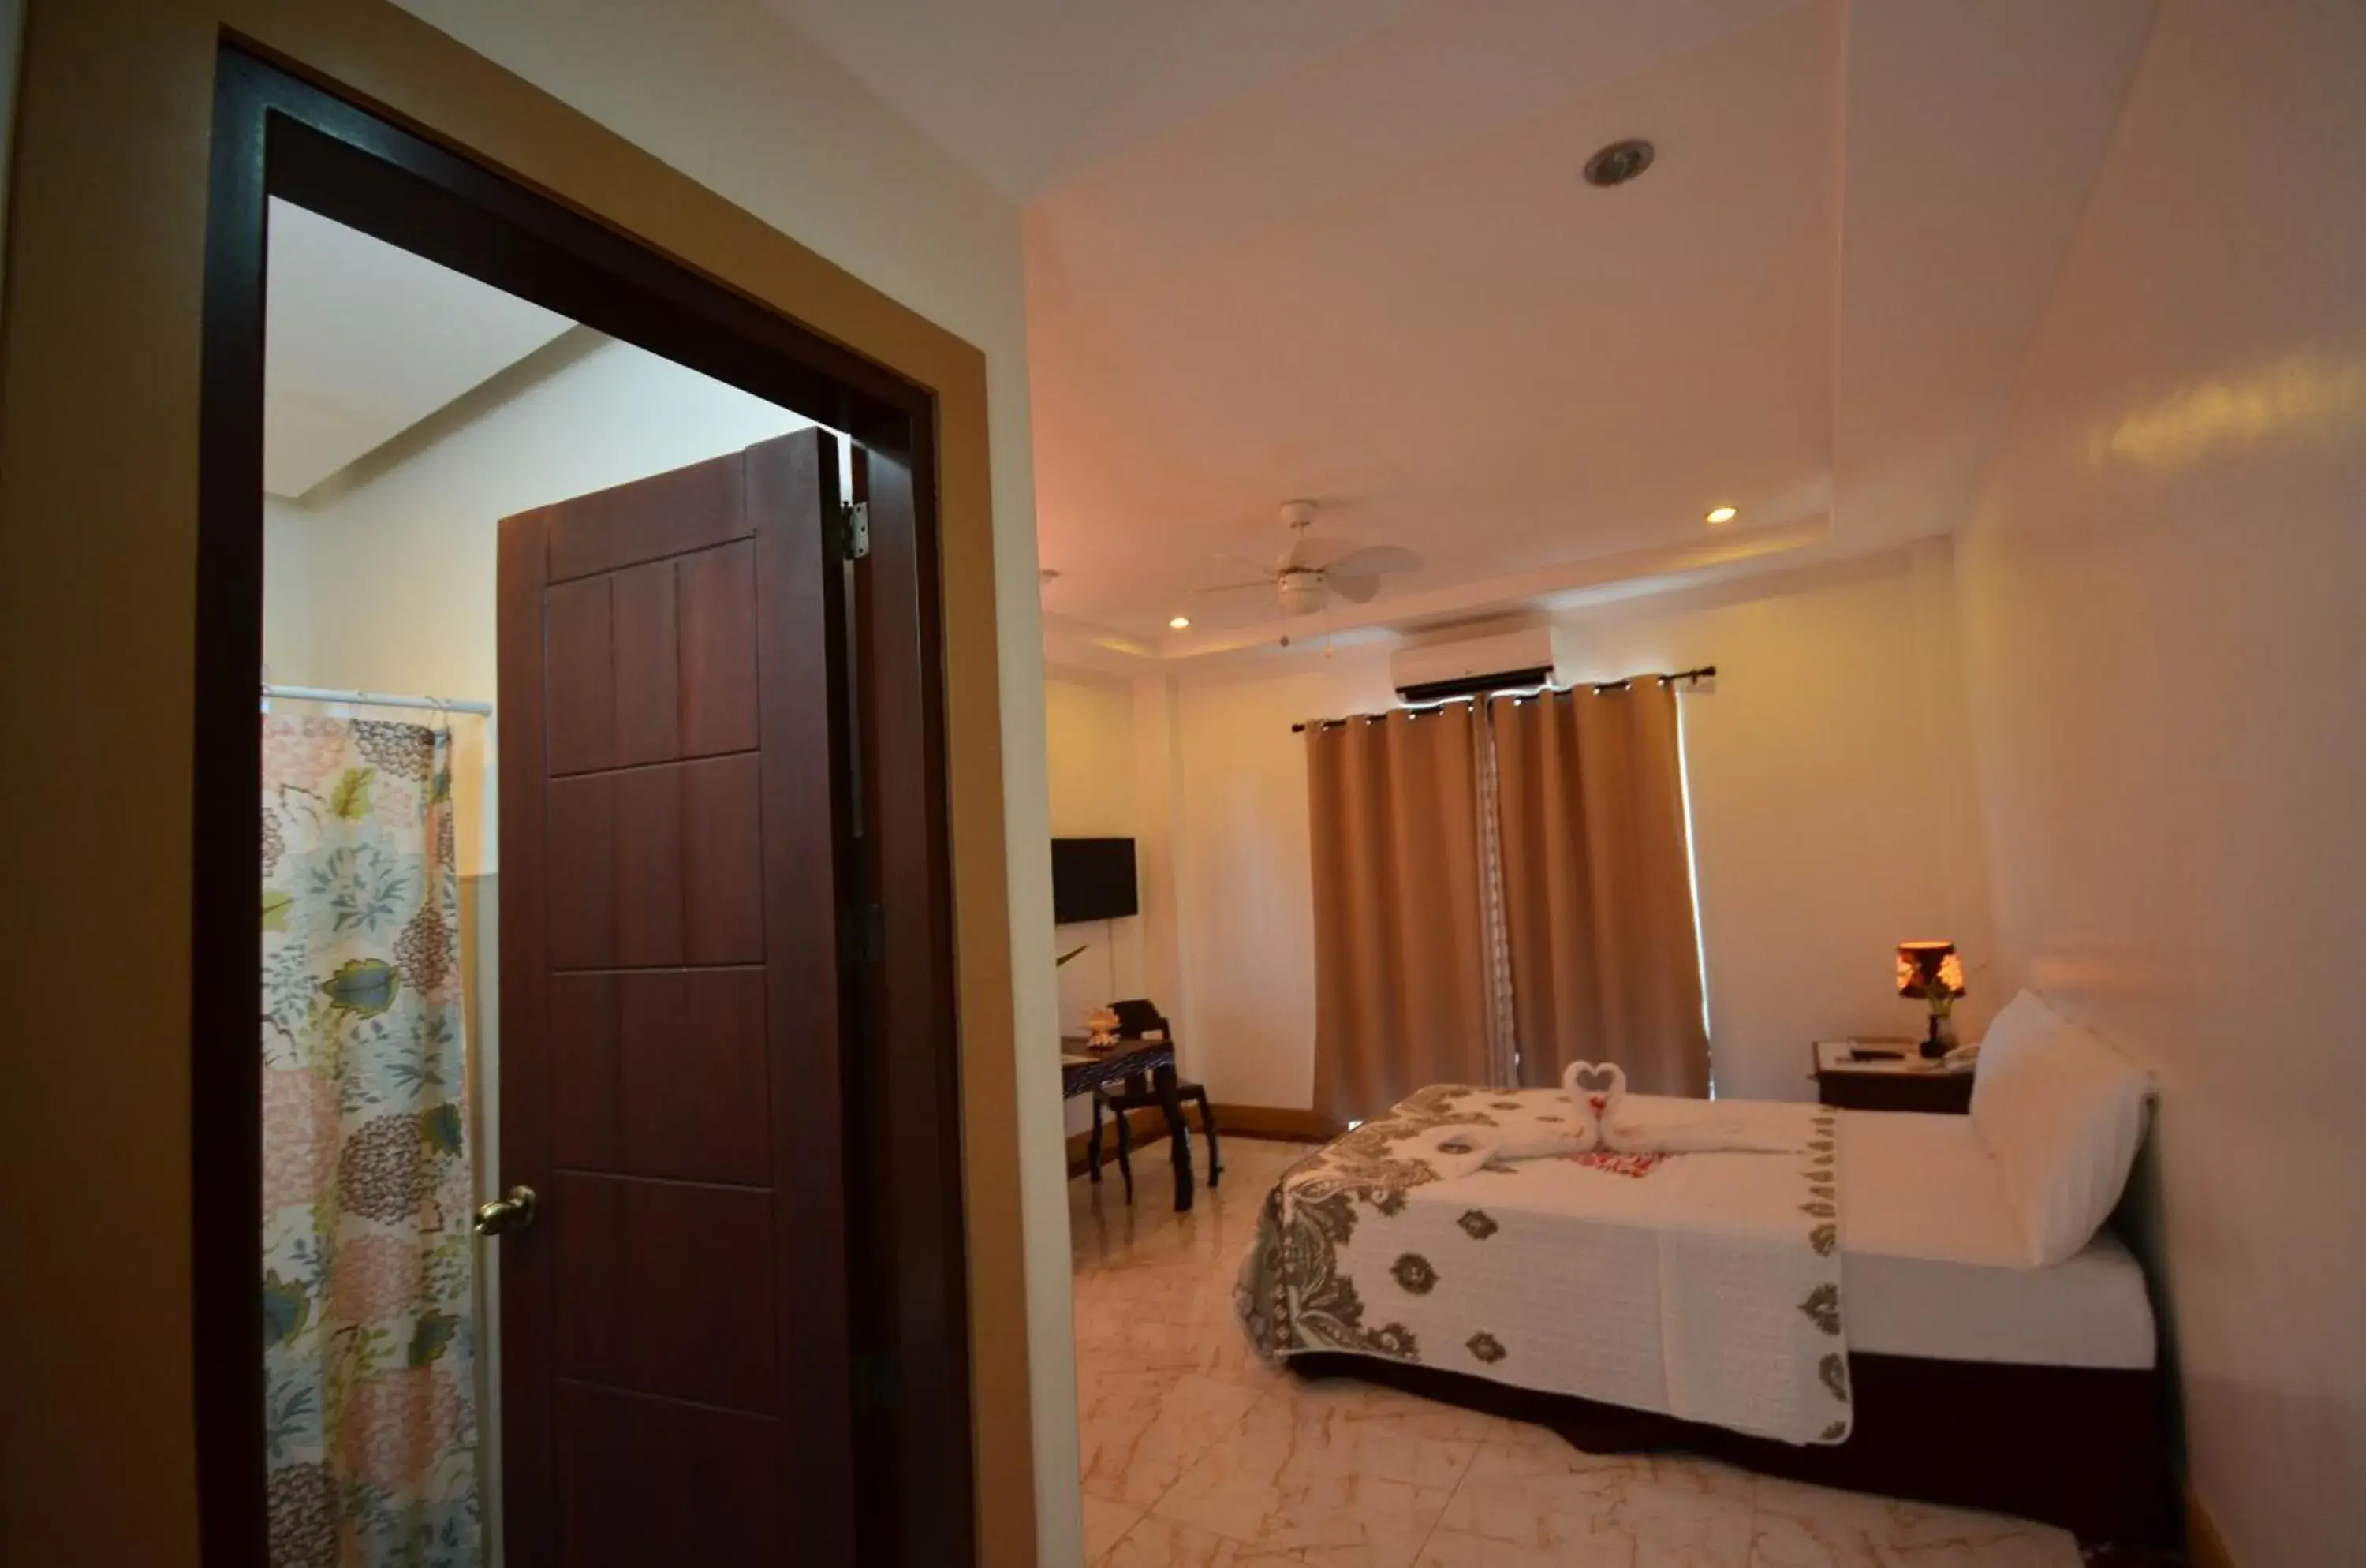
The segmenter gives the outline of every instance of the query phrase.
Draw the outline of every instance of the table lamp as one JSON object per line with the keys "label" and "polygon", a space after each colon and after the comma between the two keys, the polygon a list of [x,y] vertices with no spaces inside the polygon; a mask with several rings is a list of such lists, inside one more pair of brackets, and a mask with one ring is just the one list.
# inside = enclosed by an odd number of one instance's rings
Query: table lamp
{"label": "table lamp", "polygon": [[1924,999],[1929,1005],[1929,1030],[1921,1050],[1924,1057],[1935,1059],[1944,1055],[1955,1043],[1952,1017],[1952,1001],[1965,993],[1963,967],[1954,943],[1945,940],[1901,942],[1896,949],[1896,978],[1898,996]]}

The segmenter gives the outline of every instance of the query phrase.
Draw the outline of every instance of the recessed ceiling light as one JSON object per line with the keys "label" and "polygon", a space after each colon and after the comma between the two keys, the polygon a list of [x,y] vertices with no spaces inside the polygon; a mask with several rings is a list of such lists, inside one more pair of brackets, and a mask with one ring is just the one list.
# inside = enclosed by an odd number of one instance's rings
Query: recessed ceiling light
{"label": "recessed ceiling light", "polygon": [[1730,522],[1738,516],[1738,508],[1731,505],[1718,505],[1706,513],[1705,521],[1711,525],[1721,525]]}
{"label": "recessed ceiling light", "polygon": [[1615,142],[1601,149],[1588,160],[1583,168],[1583,176],[1589,184],[1605,188],[1632,181],[1651,166],[1656,152],[1651,142],[1639,139],[1629,139]]}
{"label": "recessed ceiling light", "polygon": [[1187,629],[1191,624],[1188,616],[1178,615],[1170,618],[1167,624],[1170,629]]}

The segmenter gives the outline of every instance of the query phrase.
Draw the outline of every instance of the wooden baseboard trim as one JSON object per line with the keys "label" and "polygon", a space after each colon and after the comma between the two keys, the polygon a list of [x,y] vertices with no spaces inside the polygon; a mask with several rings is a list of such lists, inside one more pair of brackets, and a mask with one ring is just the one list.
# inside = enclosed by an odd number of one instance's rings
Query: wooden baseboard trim
{"label": "wooden baseboard trim", "polygon": [[2216,1526],[2189,1481],[2181,1483],[2187,1538],[2187,1551],[2191,1568],[2236,1568],[2235,1561]]}
{"label": "wooden baseboard trim", "polygon": [[[1211,1106],[1220,1138],[1232,1135],[1312,1144],[1325,1143],[1345,1130],[1336,1123],[1308,1110],[1223,1104]],[[1163,1112],[1154,1108],[1130,1112],[1133,1148],[1137,1156],[1145,1148],[1165,1144],[1168,1135]],[[1070,1134],[1066,1141],[1067,1168],[1071,1179],[1086,1174],[1089,1133]],[[1105,1167],[1114,1167],[1114,1126],[1103,1125],[1103,1159]],[[1185,1105],[1186,1125],[1205,1132],[1195,1105]]]}
{"label": "wooden baseboard trim", "polygon": [[1313,1144],[1328,1142],[1345,1131],[1345,1127],[1310,1110],[1220,1104],[1213,1108],[1220,1134],[1237,1132],[1240,1135]]}

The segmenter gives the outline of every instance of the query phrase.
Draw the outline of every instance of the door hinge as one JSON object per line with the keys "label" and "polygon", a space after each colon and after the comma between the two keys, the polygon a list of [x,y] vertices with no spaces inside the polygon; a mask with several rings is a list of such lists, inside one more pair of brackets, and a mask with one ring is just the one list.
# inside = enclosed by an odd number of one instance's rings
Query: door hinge
{"label": "door hinge", "polygon": [[839,509],[836,542],[840,559],[852,560],[866,558],[870,551],[870,526],[867,502],[843,502]]}

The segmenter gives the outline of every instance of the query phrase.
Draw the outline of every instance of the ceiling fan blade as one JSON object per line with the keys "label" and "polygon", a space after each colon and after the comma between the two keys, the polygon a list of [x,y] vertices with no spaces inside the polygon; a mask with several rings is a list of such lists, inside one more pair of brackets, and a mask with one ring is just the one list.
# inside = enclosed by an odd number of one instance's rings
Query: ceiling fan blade
{"label": "ceiling fan blade", "polygon": [[1334,573],[1375,574],[1417,572],[1424,568],[1420,556],[1400,547],[1381,546],[1355,548],[1333,560],[1324,570]]}
{"label": "ceiling fan blade", "polygon": [[1273,585],[1269,580],[1261,579],[1254,581],[1245,581],[1194,588],[1189,592],[1196,595],[1206,595],[1251,590],[1260,590],[1270,591]]}
{"label": "ceiling fan blade", "polygon": [[1226,552],[1216,552],[1214,558],[1256,572],[1270,576],[1274,569],[1269,562],[1246,558]]}
{"label": "ceiling fan blade", "polygon": [[1326,570],[1360,547],[1351,540],[1330,538],[1316,538],[1301,536],[1294,539],[1290,553],[1290,558],[1300,570]]}
{"label": "ceiling fan blade", "polygon": [[1327,587],[1351,602],[1359,604],[1370,601],[1380,591],[1381,585],[1378,576],[1357,572],[1342,572],[1336,570],[1325,570],[1324,579]]}

